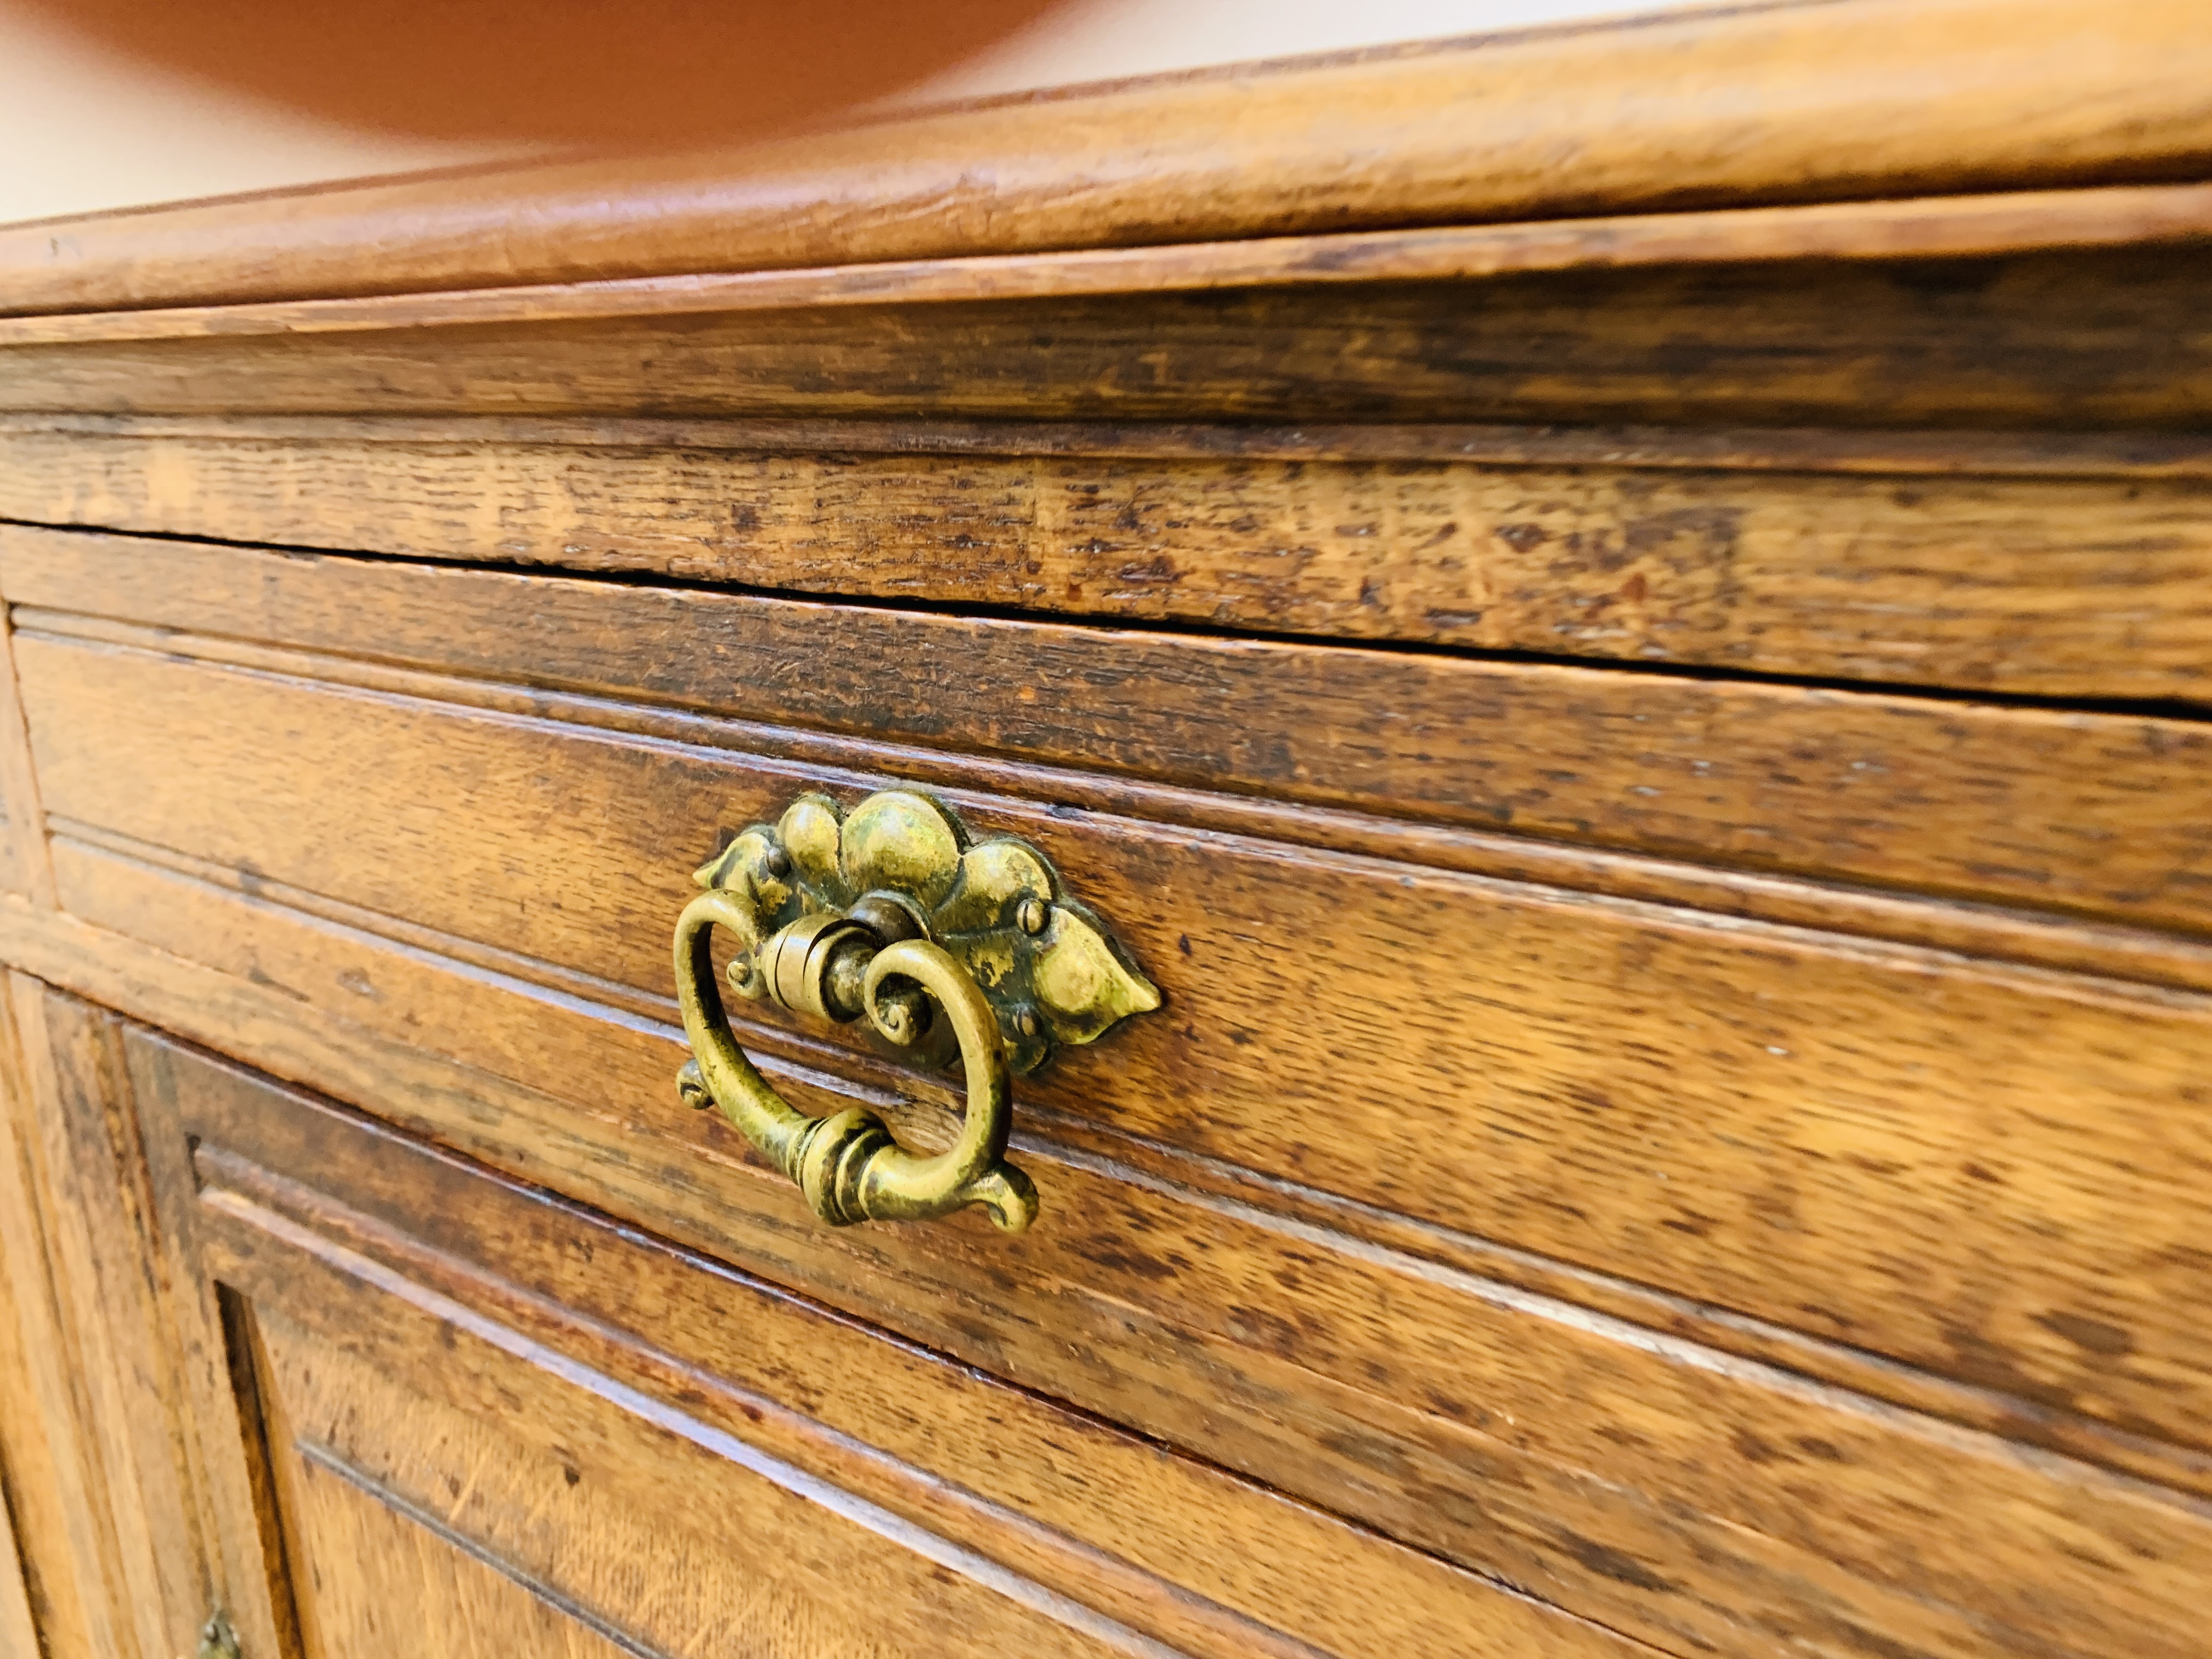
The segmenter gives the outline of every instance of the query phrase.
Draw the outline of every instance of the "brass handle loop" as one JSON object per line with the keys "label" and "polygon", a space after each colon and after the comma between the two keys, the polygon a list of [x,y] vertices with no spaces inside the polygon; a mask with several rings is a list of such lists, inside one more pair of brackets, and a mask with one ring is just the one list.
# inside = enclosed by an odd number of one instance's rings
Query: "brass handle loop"
{"label": "brass handle loop", "polygon": [[[678,1085],[695,1104],[714,1103],[800,1188],[813,1212],[830,1224],[933,1218],[972,1204],[983,1206],[997,1228],[1018,1233],[1036,1219],[1039,1201],[1032,1182],[1004,1159],[1011,1127],[1011,1075],[996,1013],[974,980],[945,949],[923,939],[884,943],[866,927],[833,917],[810,917],[767,940],[758,937],[757,908],[736,892],[711,889],[690,901],[674,937],[676,979],[684,1028],[694,1055]],[[860,1009],[887,1041],[910,1043],[921,1023],[908,985],[918,987],[942,1013],[957,1038],[968,1088],[965,1119],[954,1146],[935,1156],[917,1155],[899,1146],[878,1115],[856,1106],[817,1120],[795,1110],[763,1077],[732,1036],[711,959],[712,932],[719,925],[734,933],[750,956],[753,976],[773,963],[767,990],[780,1001],[837,1012],[838,979],[849,981],[855,957],[866,955],[858,988]]]}
{"label": "brass handle loop", "polygon": [[[746,827],[692,877],[702,891],[683,909],[674,938],[675,979],[692,1058],[678,1075],[679,1091],[694,1107],[716,1106],[799,1188],[815,1214],[831,1224],[931,1218],[978,1204],[1000,1229],[1016,1233],[1036,1220],[1040,1201],[1030,1178],[1007,1162],[1012,1074],[1034,1073],[1059,1048],[1092,1043],[1128,1018],[1161,1006],[1161,996],[1099,915],[1068,892],[1039,848],[1013,836],[973,837],[951,809],[921,792],[890,788],[847,808],[819,791],[799,794],[775,821]],[[963,1066],[967,1109],[954,1146],[932,1157],[903,1149],[877,1114],[852,1107],[817,1121],[796,1110],[768,1084],[733,1038],[711,954],[717,927],[738,942],[727,988],[819,1020],[867,1024],[882,1043],[920,1067]]]}

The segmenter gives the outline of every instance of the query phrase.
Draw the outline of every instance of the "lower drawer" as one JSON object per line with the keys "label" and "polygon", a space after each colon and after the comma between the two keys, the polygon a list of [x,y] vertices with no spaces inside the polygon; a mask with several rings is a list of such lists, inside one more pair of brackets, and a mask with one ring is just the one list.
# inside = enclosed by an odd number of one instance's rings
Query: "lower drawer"
{"label": "lower drawer", "polygon": [[[524,1377],[596,1366],[581,1395],[647,1419],[713,1376],[798,1413],[872,1469],[878,1454],[962,1490],[1050,1559],[963,1543],[1099,1615],[1194,1650],[1217,1616],[1336,1652],[1433,1649],[1440,1630],[1565,1650],[1628,1638],[1678,1653],[2179,1655],[2212,1587],[2212,1393],[2196,1240],[2211,1184],[2202,1066],[2212,1010],[2204,996],[1503,879],[1463,867],[1468,843],[1344,816],[1370,848],[1324,847],[1318,813],[1285,808],[1236,834],[1198,819],[1199,791],[1102,799],[1094,779],[975,757],[951,714],[933,750],[776,729],[654,702],[664,635],[605,633],[592,694],[380,662],[331,647],[348,562],[308,567],[338,585],[290,612],[265,556],[240,554],[270,596],[252,643],[48,609],[17,614],[16,650],[64,918],[19,924],[19,961],[480,1161],[477,1173],[363,1120],[226,1083],[196,1121],[209,1225],[284,1353],[341,1351],[369,1313],[325,1318],[252,1263],[329,1240],[486,1321],[465,1372]],[[1021,1085],[1018,1154],[1043,1191],[1045,1220],[1017,1240],[977,1223],[826,1231],[722,1124],[677,1105],[666,939],[695,863],[810,785],[850,798],[895,778],[927,781],[980,827],[1029,836],[1121,927],[1168,1006]],[[836,1041],[763,1020],[744,1030],[789,1093],[818,1109],[934,1091]],[[951,1380],[981,1420],[1042,1424],[1032,1458],[949,1436],[946,1407],[878,1392],[882,1368]],[[396,1326],[354,1361],[404,1419],[416,1395],[465,1415],[465,1382],[378,1374],[375,1353],[432,1350]],[[1115,1565],[1216,1609],[1189,1628],[1140,1613]],[[823,1478],[916,1526],[932,1516],[838,1473]],[[1146,1458],[1250,1511],[1147,1486]],[[854,1345],[790,1358],[778,1320]],[[1391,1599],[1444,1610],[1412,1635],[1373,1613]],[[1096,1632],[1023,1592],[1012,1599],[1071,1642]],[[375,1476],[415,1504],[453,1469]],[[544,1356],[499,1358],[531,1308]],[[516,1178],[674,1243],[648,1246]],[[396,1287],[369,1300],[404,1323],[428,1304]],[[308,1399],[277,1356],[271,1398]],[[544,583],[581,615],[586,584]]]}

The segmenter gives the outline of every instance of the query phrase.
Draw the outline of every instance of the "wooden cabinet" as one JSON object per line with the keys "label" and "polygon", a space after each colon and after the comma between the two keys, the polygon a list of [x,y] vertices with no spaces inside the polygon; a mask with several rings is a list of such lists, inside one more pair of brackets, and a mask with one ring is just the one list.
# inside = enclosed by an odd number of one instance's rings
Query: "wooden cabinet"
{"label": "wooden cabinet", "polygon": [[[2051,3],[1849,179],[1805,159],[1885,99],[1876,48],[1954,66],[1983,9],[1852,3],[1661,21],[970,111],[689,167],[399,183],[0,234],[1,957],[9,966],[0,1222],[1,1647],[61,1659],[547,1654],[1671,1655],[2191,1659],[2212,1608],[2212,1367],[2203,1218],[2212,1211],[2212,127],[2172,91],[2212,39],[2185,8],[2153,46],[2090,7]],[[1003,1052],[1034,1225],[1002,1231],[981,1212],[828,1225],[887,1144],[941,1151]],[[822,1155],[756,1143],[714,1070],[692,1091],[673,931],[705,884],[738,939],[728,1030]],[[887,1042],[860,1013],[904,929],[980,988],[989,1046]],[[1495,87],[1509,58],[1531,88],[1611,61],[1676,123],[1630,161],[1633,108],[1518,106]],[[1533,119],[1589,150],[1536,201],[1484,173]],[[890,792],[929,818],[944,861],[858,851],[860,803]],[[1037,965],[1082,928],[1132,992],[1088,1024],[1095,985]],[[1148,143],[1152,179],[1111,188],[1073,240],[1062,198]],[[855,915],[843,973],[787,922]],[[1355,82],[1385,143],[1329,149]],[[1265,178],[1223,168],[1265,129],[1281,154]],[[959,206],[995,166],[998,216]]]}

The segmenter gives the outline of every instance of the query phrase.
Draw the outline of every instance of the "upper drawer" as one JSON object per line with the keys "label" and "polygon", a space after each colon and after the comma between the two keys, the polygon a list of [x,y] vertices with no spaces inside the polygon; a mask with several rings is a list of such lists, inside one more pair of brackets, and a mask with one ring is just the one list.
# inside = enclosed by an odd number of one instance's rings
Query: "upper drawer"
{"label": "upper drawer", "polygon": [[[2212,1540],[2190,1502],[2100,1463],[2204,1489],[2212,1352],[2191,1312],[2211,1171],[2203,1067],[2212,1003],[2197,993],[1990,960],[2004,949],[2203,981],[2203,951],[2144,933],[1724,877],[1654,861],[1661,852],[2201,927],[2207,775],[2193,722],[835,607],[706,592],[18,532],[1,568],[63,906],[101,929],[274,992],[278,1020],[166,1005],[169,1023],[641,1222],[1670,1649],[2168,1653],[2206,1593]],[[976,827],[1029,836],[1115,922],[1168,1004],[1020,1085],[1018,1156],[1043,1189],[1044,1221],[1013,1241],[975,1224],[825,1231],[719,1127],[676,1103],[667,939],[696,865],[810,786],[850,799],[893,777],[933,786]],[[742,1030],[790,1091],[819,1107],[941,1091],[826,1036],[757,1020]],[[1859,938],[1717,913],[1771,901],[1856,915]],[[1874,937],[1884,930],[1976,940],[1978,957]],[[1599,891],[1640,881],[1706,908]],[[1585,890],[1502,878],[1517,859]],[[2023,1456],[1991,1429],[2064,1449]]]}
{"label": "upper drawer", "polygon": [[[753,749],[794,729],[863,738],[872,757],[929,749],[1048,770],[1064,789],[1079,773],[1117,780],[1116,802],[1139,783],[1201,793],[1209,823],[1254,799],[1513,835],[1521,869],[1587,865],[1548,850],[1571,844],[1917,891],[2195,933],[2212,933],[2212,726],[2182,714],[2096,712],[1279,641],[1057,625],[703,592],[0,528],[7,594],[31,632],[86,633],[52,612],[438,671],[441,696],[495,701],[503,684],[581,695],[574,719],[676,734],[702,731],[697,715],[744,721]],[[1379,844],[1363,828],[1299,830],[1359,849]],[[712,851],[712,839],[662,843],[673,860]],[[552,960],[566,947],[520,935],[507,942]],[[252,651],[216,645],[194,653],[252,661]]]}

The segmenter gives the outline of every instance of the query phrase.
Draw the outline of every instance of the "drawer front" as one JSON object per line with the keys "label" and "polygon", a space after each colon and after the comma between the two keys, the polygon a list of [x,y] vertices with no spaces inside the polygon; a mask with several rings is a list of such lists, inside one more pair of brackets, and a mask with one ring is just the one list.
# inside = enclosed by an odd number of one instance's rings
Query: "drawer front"
{"label": "drawer front", "polygon": [[[2212,1004],[2197,993],[1504,878],[1485,817],[1645,857],[1692,846],[1778,872],[1942,885],[2058,914],[2192,925],[2207,814],[2190,721],[1758,687],[1731,706],[1598,672],[906,616],[652,587],[16,532],[2,573],[63,910],[39,948],[106,999],[701,1253],[1197,1458],[1219,1480],[1252,1477],[1439,1560],[1670,1651],[2180,1653],[2212,1570],[2200,1494],[2212,1424],[2194,1242],[2212,1179],[2202,1063]],[[1018,1085],[1017,1155],[1042,1190],[1043,1220],[1011,1241],[970,1218],[929,1226],[828,1231],[723,1123],[678,1104],[667,934],[696,864],[809,786],[851,799],[891,780],[928,785],[979,828],[1028,836],[1116,924],[1168,1004]],[[866,1103],[925,1136],[943,1089],[811,1029],[755,1018],[740,1033],[784,1090],[815,1110]],[[1366,1568],[1327,1592],[1300,1640],[1355,1651]],[[372,1196],[368,1154],[341,1200],[413,1235],[461,1208]],[[323,1167],[313,1144],[282,1142],[243,1158],[276,1176]],[[1704,765],[1723,774],[1658,808],[1638,793]],[[97,936],[151,947],[128,968],[87,966]],[[1004,1502],[1036,1525],[1068,1525],[1042,1488]],[[1207,1579],[1199,1592],[1265,1622],[1284,1589],[1239,1601]],[[1583,773],[1541,770],[1570,742]]]}
{"label": "drawer front", "polygon": [[162,653],[192,653],[191,635],[242,641],[202,653],[250,664],[253,644],[433,671],[459,695],[534,711],[543,694],[574,694],[574,720],[689,738],[702,716],[732,721],[755,748],[793,730],[854,738],[854,755],[949,751],[1056,775],[1355,812],[1447,828],[1948,895],[2090,919],[2212,933],[2212,740],[2203,720],[2180,714],[2108,714],[1261,641],[943,616],[678,589],[15,529],[0,532],[0,561],[21,629],[84,635],[111,622],[161,629]]}

